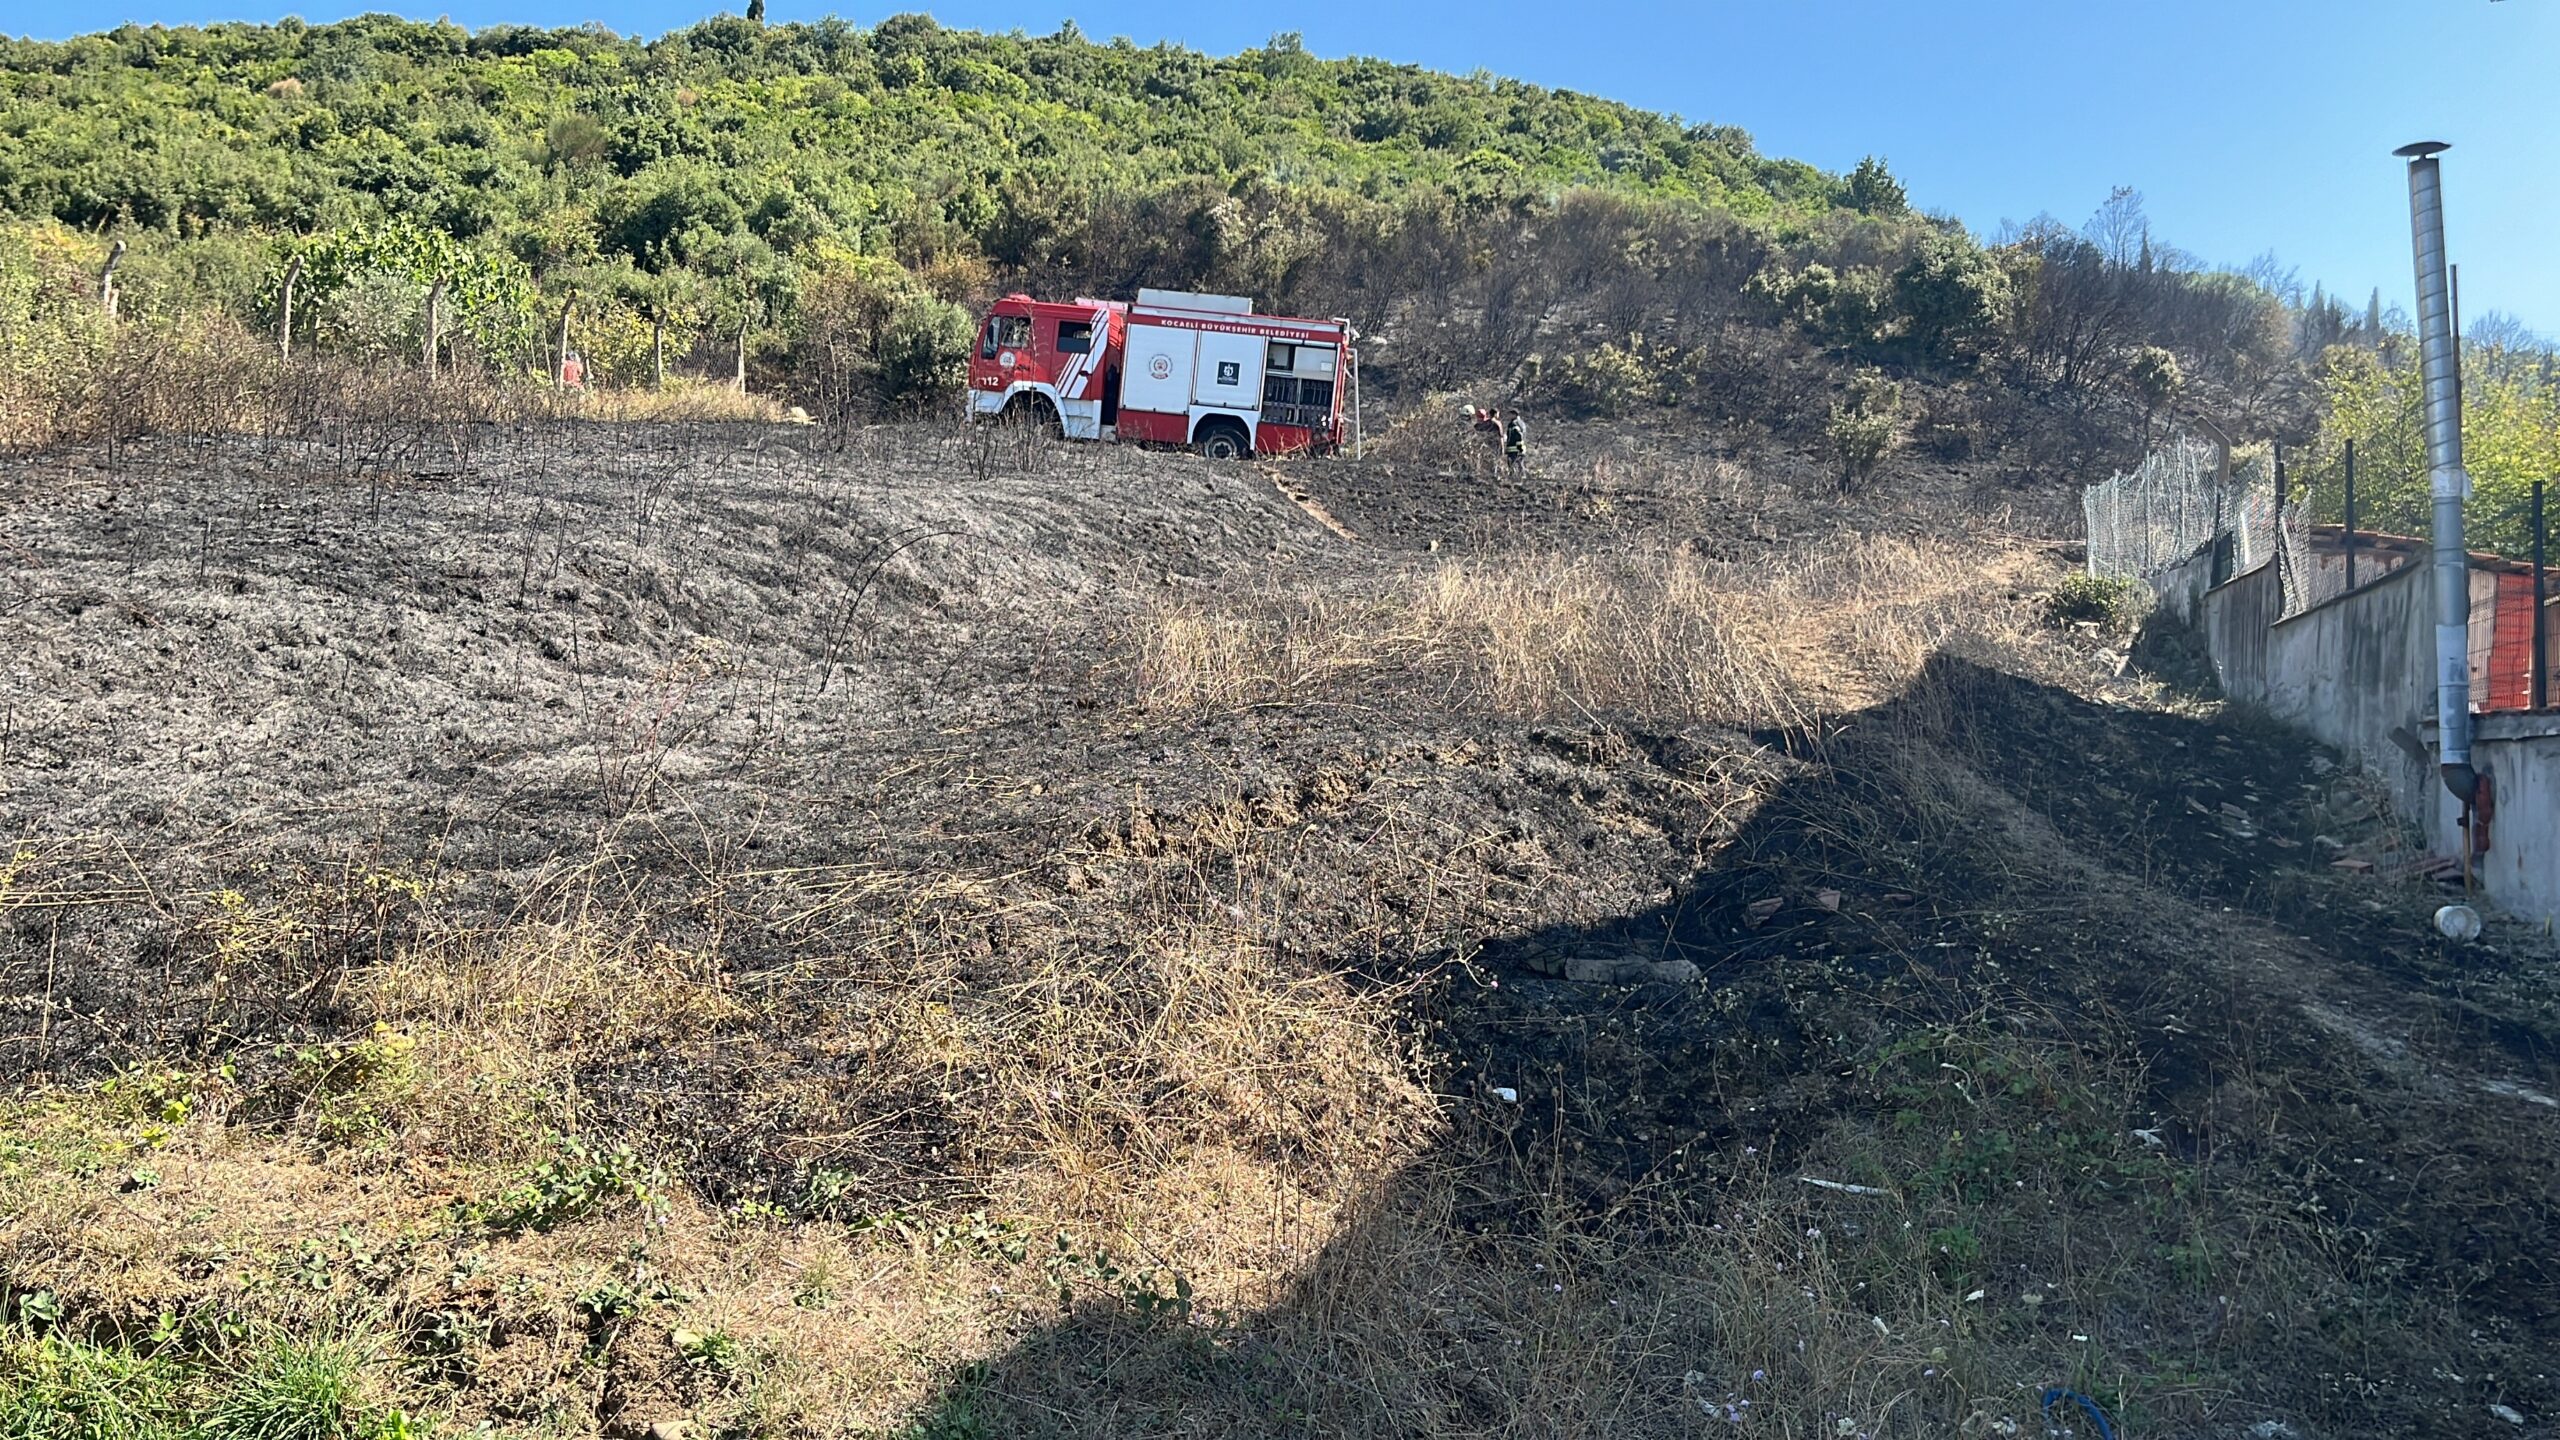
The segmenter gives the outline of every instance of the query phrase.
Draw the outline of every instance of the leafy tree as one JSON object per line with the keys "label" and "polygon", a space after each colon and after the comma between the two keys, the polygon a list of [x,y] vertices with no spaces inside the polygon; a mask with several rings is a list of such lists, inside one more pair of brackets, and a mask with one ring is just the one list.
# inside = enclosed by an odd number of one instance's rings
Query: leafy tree
{"label": "leafy tree", "polygon": [[2171,402],[2185,387],[2185,376],[2175,354],[2160,346],[2145,346],[2137,351],[2127,368],[2127,377],[2143,405],[2142,444],[2146,450],[2149,446],[2152,423],[2157,411]]}
{"label": "leafy tree", "polygon": [[749,359],[760,333],[787,317],[797,273],[781,261],[763,240],[741,229],[718,235],[695,229],[685,234],[683,248],[702,276],[702,315],[714,331],[733,340],[734,382],[742,391],[747,385]]}
{"label": "leafy tree", "polygon": [[[410,336],[407,353],[414,353],[425,293],[439,277],[446,281],[444,312],[448,332],[466,340],[487,360],[509,359],[530,354],[536,342],[537,293],[528,274],[510,258],[467,246],[445,234],[404,223],[393,222],[325,234],[296,246],[306,265],[296,294],[318,314],[337,314],[336,328],[324,334],[373,354],[392,354],[395,336]],[[418,300],[418,320],[394,319],[406,314],[407,296],[414,292]],[[354,284],[361,294],[337,305],[338,292]]]}
{"label": "leafy tree", "polygon": [[612,298],[651,327],[649,369],[652,386],[664,387],[668,364],[682,360],[692,348],[695,332],[703,311],[701,284],[687,271],[648,272],[624,265],[612,278]]}
{"label": "leafy tree", "polygon": [[1992,257],[1961,234],[1935,232],[1924,239],[1893,277],[1893,298],[1906,322],[1908,338],[1920,352],[1940,360],[1971,362],[1997,343],[2008,322],[2012,300],[2010,277]]}
{"label": "leafy tree", "polygon": [[1862,213],[1881,216],[1898,216],[1909,210],[1904,187],[1878,156],[1870,155],[1863,158],[1845,183],[1845,195],[1848,206]]}
{"label": "leafy tree", "polygon": [[[2300,468],[2316,516],[2331,523],[2343,519],[2342,461],[2346,440],[2356,442],[2360,526],[2423,535],[2431,521],[2430,481],[2424,443],[2422,380],[2414,365],[2393,366],[2362,346],[2336,346],[2323,355],[2317,381],[2325,417],[2312,451]],[[2475,489],[2467,515],[2472,546],[2519,557],[2530,552],[2529,499],[2533,481],[2560,475],[2560,377],[2543,365],[2500,365],[2474,345],[2465,347],[2463,397],[2464,459]]]}
{"label": "leafy tree", "polygon": [[923,407],[956,396],[965,382],[965,361],[976,330],[972,315],[962,307],[934,296],[918,294],[899,300],[883,329],[878,355],[881,392],[888,401]]}
{"label": "leafy tree", "polygon": [[597,219],[607,248],[652,268],[699,263],[704,269],[716,269],[733,263],[725,248],[728,238],[741,231],[745,214],[718,174],[706,166],[687,163],[655,169],[647,181],[619,187],[607,195]]}
{"label": "leafy tree", "polygon": [[421,348],[429,284],[393,268],[367,265],[344,274],[314,303],[319,317],[316,328],[320,343],[329,349],[377,360],[396,360],[416,356]]}

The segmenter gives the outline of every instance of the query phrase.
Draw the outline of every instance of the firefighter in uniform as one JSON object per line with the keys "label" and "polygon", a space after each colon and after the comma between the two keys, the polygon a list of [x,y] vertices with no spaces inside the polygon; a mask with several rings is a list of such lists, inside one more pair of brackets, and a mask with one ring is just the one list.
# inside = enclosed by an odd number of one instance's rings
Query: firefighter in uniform
{"label": "firefighter in uniform", "polygon": [[1525,475],[1527,442],[1524,418],[1518,408],[1514,407],[1506,415],[1502,431],[1504,456],[1509,473],[1516,478]]}

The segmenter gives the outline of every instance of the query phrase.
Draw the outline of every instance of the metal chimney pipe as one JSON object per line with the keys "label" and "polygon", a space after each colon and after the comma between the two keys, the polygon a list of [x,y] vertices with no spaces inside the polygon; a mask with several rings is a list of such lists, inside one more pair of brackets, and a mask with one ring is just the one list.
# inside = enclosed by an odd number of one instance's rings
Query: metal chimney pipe
{"label": "metal chimney pipe", "polygon": [[2469,651],[2470,577],[2464,530],[2464,503],[2472,487],[2462,462],[2458,338],[2454,330],[2443,228],[2438,153],[2450,147],[2441,142],[2418,142],[2393,152],[2408,161],[2426,442],[2433,510],[2432,549],[2435,588],[2439,773],[2448,789],[2466,805],[2475,797],[2476,777],[2470,762]]}

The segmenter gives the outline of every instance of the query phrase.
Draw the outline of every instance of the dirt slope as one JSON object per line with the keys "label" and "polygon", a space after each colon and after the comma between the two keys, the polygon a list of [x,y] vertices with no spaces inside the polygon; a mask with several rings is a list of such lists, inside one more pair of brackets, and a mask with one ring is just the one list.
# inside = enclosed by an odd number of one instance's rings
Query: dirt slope
{"label": "dirt slope", "polygon": [[216,1316],[370,1317],[369,1395],[466,1426],[630,1435],[679,1416],[739,1434],[1684,1434],[1737,1422],[1792,1435],[2032,1433],[2046,1385],[2083,1390],[2144,1435],[2518,1434],[2560,1415],[2553,1375],[2560,978],[2527,936],[2448,955],[2425,930],[2426,896],[2330,868],[2330,841],[2382,856],[2398,838],[2326,756],[2122,670],[2125,637],[2054,632],[2040,618],[2054,547],[1898,493],[1844,500],[1789,465],[1613,433],[1559,434],[1531,479],[1489,484],[1441,458],[1248,467],[895,428],[832,451],[792,430],[565,427],[153,445],[36,460],[0,477],[12,566],[0,576],[0,828],[24,840],[6,878],[0,1042],[27,1142],[0,1155],[0,1293],[43,1291],[95,1342],[174,1316],[173,1364],[246,1365]]}

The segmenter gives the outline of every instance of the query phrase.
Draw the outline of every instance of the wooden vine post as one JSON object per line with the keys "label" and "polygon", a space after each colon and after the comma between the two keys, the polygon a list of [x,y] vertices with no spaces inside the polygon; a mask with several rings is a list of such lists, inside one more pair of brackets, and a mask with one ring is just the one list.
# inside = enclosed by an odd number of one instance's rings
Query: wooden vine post
{"label": "wooden vine post", "polygon": [[555,384],[565,390],[568,384],[567,369],[570,351],[570,324],[575,298],[572,294],[562,305],[557,327],[557,346],[555,358]]}
{"label": "wooden vine post", "polygon": [[424,334],[422,345],[422,362],[428,380],[432,383],[437,376],[442,320],[442,305],[448,279],[440,273],[434,281],[426,298]]}
{"label": "wooden vine post", "polygon": [[127,251],[127,242],[120,238],[114,242],[102,269],[98,289],[98,300],[102,312],[111,321],[118,318],[119,294],[115,279],[115,273]]}
{"label": "wooden vine post", "polygon": [[283,278],[280,300],[278,333],[280,360],[290,362],[294,292],[304,266],[304,257],[297,255],[290,259]]}

